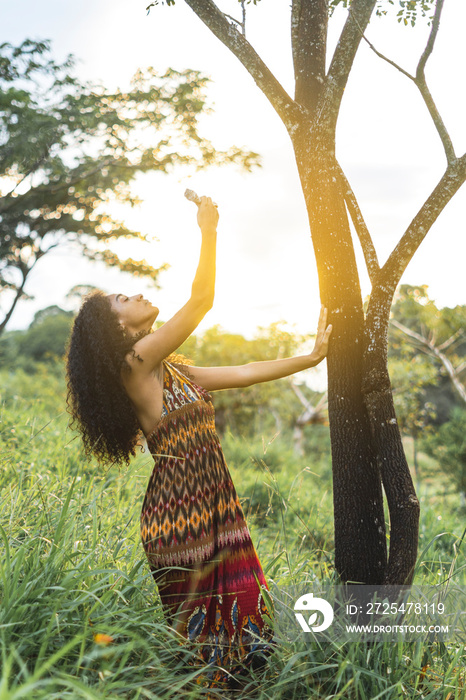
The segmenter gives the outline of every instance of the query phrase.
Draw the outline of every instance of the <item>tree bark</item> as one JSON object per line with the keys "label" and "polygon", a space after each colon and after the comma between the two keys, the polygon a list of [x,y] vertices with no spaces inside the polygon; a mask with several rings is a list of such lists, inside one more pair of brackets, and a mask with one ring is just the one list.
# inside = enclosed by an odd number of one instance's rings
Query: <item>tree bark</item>
{"label": "tree bark", "polygon": [[316,106],[324,84],[328,23],[328,9],[326,0],[293,0],[291,19],[291,26],[292,48],[295,78],[295,101],[312,111]]}
{"label": "tree bark", "polygon": [[378,283],[372,291],[366,319],[366,337],[363,368],[362,394],[369,418],[370,428],[378,456],[384,489],[386,494],[390,515],[390,551],[388,565],[384,577],[384,584],[411,584],[417,555],[420,506],[416,494],[405,455],[400,432],[396,417],[387,363],[388,353],[388,326],[390,309],[395,288]]}
{"label": "tree bark", "polygon": [[[329,320],[333,325],[332,340],[328,358],[329,417],[332,449],[335,537],[335,566],[342,580],[376,584],[383,582],[387,556],[381,480],[369,423],[361,392],[364,339],[364,321],[359,281],[349,225],[336,162],[328,144],[316,149],[319,139],[314,132],[311,146],[308,137],[310,130],[303,128],[294,143],[298,169],[305,197],[318,269],[322,301],[329,310]],[[322,135],[320,140],[323,144],[326,138]]]}

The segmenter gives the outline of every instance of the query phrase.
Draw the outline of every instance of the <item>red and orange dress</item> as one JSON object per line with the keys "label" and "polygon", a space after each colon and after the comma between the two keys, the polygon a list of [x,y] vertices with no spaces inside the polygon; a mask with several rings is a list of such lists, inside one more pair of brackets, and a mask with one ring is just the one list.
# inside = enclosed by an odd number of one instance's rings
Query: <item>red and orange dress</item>
{"label": "red and orange dress", "polygon": [[200,658],[207,668],[204,676],[211,687],[223,687],[229,675],[223,669],[235,674],[240,666],[246,669],[271,651],[273,644],[272,611],[266,602],[268,587],[233,483],[215,430],[214,411],[210,395],[170,363],[164,361],[163,417],[147,439],[155,464],[146,492],[141,514],[141,537],[153,576],[156,581],[167,621],[189,642],[195,642]]}

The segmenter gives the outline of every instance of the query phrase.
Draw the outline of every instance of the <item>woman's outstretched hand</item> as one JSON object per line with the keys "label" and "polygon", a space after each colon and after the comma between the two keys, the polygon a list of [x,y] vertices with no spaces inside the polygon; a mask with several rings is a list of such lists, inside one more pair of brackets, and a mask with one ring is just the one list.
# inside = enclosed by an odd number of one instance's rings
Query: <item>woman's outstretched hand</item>
{"label": "woman's outstretched hand", "polygon": [[314,365],[319,363],[327,356],[329,340],[332,330],[332,326],[330,323],[327,327],[327,309],[322,305],[320,313],[316,338],[315,345],[311,355]]}
{"label": "woman's outstretched hand", "polygon": [[203,196],[198,207],[197,220],[203,234],[204,233],[215,232],[218,224],[219,216],[217,205],[213,204],[211,198]]}

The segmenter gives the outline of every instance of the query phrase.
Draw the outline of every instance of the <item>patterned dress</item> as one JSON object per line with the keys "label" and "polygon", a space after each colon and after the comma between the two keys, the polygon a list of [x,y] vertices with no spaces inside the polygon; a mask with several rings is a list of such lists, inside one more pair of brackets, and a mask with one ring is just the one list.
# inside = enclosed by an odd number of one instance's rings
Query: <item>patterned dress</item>
{"label": "patterned dress", "polygon": [[226,688],[228,676],[219,666],[235,676],[262,659],[273,649],[272,609],[267,584],[234,486],[215,430],[214,413],[210,395],[172,365],[164,361],[163,417],[147,439],[155,464],[148,486],[141,513],[141,537],[153,576],[157,583],[166,619],[187,641],[196,643],[199,659],[207,668],[198,680],[212,688]]}

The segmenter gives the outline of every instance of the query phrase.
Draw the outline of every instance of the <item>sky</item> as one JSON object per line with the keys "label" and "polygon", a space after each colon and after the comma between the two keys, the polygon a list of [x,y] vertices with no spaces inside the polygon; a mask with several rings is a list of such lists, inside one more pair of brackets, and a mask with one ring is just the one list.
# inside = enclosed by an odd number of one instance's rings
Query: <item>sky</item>
{"label": "sky", "polygon": [[[149,174],[137,180],[135,191],[144,203],[126,214],[125,223],[154,239],[147,247],[127,240],[116,249],[123,257],[144,258],[157,267],[166,262],[171,266],[160,278],[160,291],[145,282],[81,259],[69,249],[57,250],[40,261],[32,273],[26,290],[36,298],[19,304],[8,328],[26,328],[36,311],[54,303],[69,308],[65,295],[74,284],[94,284],[107,292],[142,293],[160,308],[160,319],[167,320],[187,301],[199,254],[200,234],[196,221],[196,207],[182,197],[186,186],[213,198],[219,205],[217,288],[214,306],[199,327],[200,331],[215,324],[250,337],[258,327],[282,320],[299,333],[315,332],[320,305],[317,275],[305,208],[290,140],[278,116],[236,58],[210,33],[182,0],[173,7],[158,5],[147,16],[145,0],[81,0],[80,4],[53,0],[0,1],[0,42],[18,43],[26,38],[51,39],[55,57],[62,61],[70,51],[79,59],[78,72],[82,79],[98,81],[111,88],[125,88],[138,67],[152,66],[162,73],[168,68],[201,70],[212,78],[207,93],[215,111],[201,120],[200,132],[220,148],[242,146],[260,153],[263,167],[247,174],[232,165],[195,174],[179,171],[172,175]],[[363,42],[345,92],[337,132],[337,156],[352,185],[373,236],[380,263],[384,262],[407,226],[444,171],[446,163],[441,143],[415,86],[391,66],[382,61]],[[429,284],[429,294],[440,307],[466,303],[466,287],[464,283],[466,188],[461,189],[438,219],[402,277],[402,284]],[[426,71],[429,86],[449,130],[458,155],[466,150],[465,44],[466,4],[463,0],[446,0],[440,32]],[[256,6],[248,5],[247,38],[291,95],[293,91],[288,0],[263,0]],[[383,53],[413,72],[430,30],[424,21],[414,29],[399,25],[394,19],[374,18],[367,32],[368,39]],[[347,13],[341,8],[332,19],[329,49],[333,49]],[[359,246],[355,240],[363,295],[369,294],[370,287]],[[217,3],[226,12],[239,17],[239,4],[232,0]]]}

